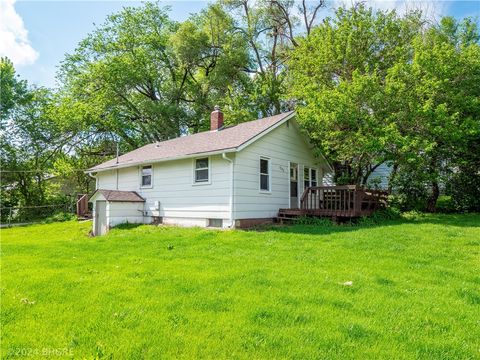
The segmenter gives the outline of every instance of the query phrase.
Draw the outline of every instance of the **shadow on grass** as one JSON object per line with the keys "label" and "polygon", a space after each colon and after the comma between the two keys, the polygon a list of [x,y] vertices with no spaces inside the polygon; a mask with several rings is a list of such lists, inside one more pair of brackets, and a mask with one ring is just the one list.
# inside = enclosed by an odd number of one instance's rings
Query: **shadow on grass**
{"label": "shadow on grass", "polygon": [[339,224],[305,224],[275,225],[263,226],[244,231],[271,231],[284,233],[307,234],[326,234],[348,232],[356,231],[368,228],[380,228],[390,226],[398,226],[408,224],[416,225],[427,224],[439,225],[451,227],[480,227],[480,213],[471,213],[467,214],[426,214],[404,215],[400,218],[380,221],[369,221],[368,218],[363,220],[354,220]]}
{"label": "shadow on grass", "polygon": [[113,227],[112,229],[125,230],[134,229],[143,225],[145,225],[146,224],[138,223],[121,223],[123,224],[119,224]]}

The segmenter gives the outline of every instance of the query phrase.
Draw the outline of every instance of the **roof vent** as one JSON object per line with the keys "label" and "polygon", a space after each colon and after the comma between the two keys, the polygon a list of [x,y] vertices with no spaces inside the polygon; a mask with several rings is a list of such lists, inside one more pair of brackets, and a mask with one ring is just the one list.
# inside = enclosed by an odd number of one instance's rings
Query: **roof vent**
{"label": "roof vent", "polygon": [[223,113],[218,105],[214,106],[214,110],[211,114],[211,130],[213,131],[221,129],[223,126],[224,121],[224,117]]}

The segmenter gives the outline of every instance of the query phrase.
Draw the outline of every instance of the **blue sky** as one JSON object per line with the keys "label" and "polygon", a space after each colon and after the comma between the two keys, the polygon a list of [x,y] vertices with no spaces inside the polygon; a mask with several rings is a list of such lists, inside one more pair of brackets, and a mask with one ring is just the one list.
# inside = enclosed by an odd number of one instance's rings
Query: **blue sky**
{"label": "blue sky", "polygon": [[[141,2],[131,1],[80,1],[0,0],[0,56],[8,56],[13,60],[19,74],[30,82],[38,85],[51,87],[55,85],[55,73],[58,65],[63,59],[65,54],[73,51],[80,40],[93,30],[96,24],[103,23],[107,15],[118,11],[125,6],[138,6]],[[367,2],[375,7],[385,9],[397,8],[402,11],[406,7],[420,6],[436,19],[441,15],[451,15],[457,18],[480,15],[480,0],[474,1],[465,1],[459,0],[449,1],[429,0],[417,1],[394,0],[388,1],[376,0]],[[176,20],[181,21],[187,18],[190,14],[198,11],[207,5],[207,1],[177,1],[161,2],[171,7],[171,17]],[[340,0],[335,0],[330,3],[330,10],[324,11],[325,16]]]}

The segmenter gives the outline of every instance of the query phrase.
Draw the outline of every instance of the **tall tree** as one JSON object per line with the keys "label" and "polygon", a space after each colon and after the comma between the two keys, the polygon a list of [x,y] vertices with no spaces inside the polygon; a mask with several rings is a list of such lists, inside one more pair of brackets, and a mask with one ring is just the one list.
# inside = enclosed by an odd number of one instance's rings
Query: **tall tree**
{"label": "tall tree", "polygon": [[388,109],[389,98],[385,91],[386,78],[389,70],[399,62],[408,62],[412,56],[411,40],[419,31],[422,25],[420,14],[414,12],[400,18],[395,12],[374,11],[361,4],[351,8],[339,8],[333,18],[328,18],[320,25],[312,30],[309,36],[298,40],[299,45],[293,52],[289,61],[289,96],[297,101],[299,118],[301,122],[318,148],[331,159],[336,170],[336,183],[350,183],[365,184],[370,174],[383,162],[390,160],[397,144],[390,140],[395,137],[395,129],[390,128]]}
{"label": "tall tree", "polygon": [[118,13],[107,17],[106,22],[83,40],[73,54],[67,56],[62,65],[60,76],[66,85],[65,90],[69,97],[86,106],[86,112],[91,114],[92,125],[99,132],[110,132],[121,138],[132,148],[148,142],[163,140],[178,136],[187,131],[197,132],[205,126],[206,114],[210,112],[216,102],[221,102],[228,89],[243,80],[242,72],[249,59],[243,38],[232,31],[232,18],[218,6],[213,5],[179,25],[168,17],[168,9],[161,8],[157,3],[146,3],[139,7],[127,7]]}
{"label": "tall tree", "polygon": [[[447,16],[439,24],[428,29],[425,33],[419,34],[413,40],[413,59],[408,62],[399,62],[390,72],[387,81],[387,90],[390,100],[388,108],[391,127],[395,129],[404,147],[399,148],[397,160],[402,171],[413,175],[429,187],[426,209],[434,212],[440,191],[440,184],[447,182],[449,173],[455,168],[459,171],[459,167],[470,168],[467,164],[478,162],[471,155],[472,144],[480,141],[480,57],[479,34],[473,22],[467,18],[461,23]],[[474,171],[469,176],[476,176]]]}
{"label": "tall tree", "polygon": [[243,34],[247,42],[252,59],[247,70],[250,74],[252,80],[251,85],[248,89],[248,96],[240,100],[256,114],[268,116],[290,109],[290,102],[283,100],[286,90],[285,81],[287,68],[286,61],[291,50],[299,44],[295,37],[299,34],[304,33],[308,36],[313,26],[317,24],[321,9],[325,7],[325,0],[318,0],[298,3],[290,0],[264,0],[260,1],[242,0],[221,0],[222,5],[234,14],[235,22],[235,30]]}

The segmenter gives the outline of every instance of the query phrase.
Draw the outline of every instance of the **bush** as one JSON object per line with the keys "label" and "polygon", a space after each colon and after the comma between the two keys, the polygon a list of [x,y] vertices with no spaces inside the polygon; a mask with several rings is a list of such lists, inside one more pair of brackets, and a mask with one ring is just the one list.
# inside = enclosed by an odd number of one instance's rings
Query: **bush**
{"label": "bush", "polygon": [[363,225],[375,225],[380,224],[386,221],[391,220],[402,219],[402,212],[398,208],[392,207],[387,207],[389,208],[381,209],[376,211],[371,215],[367,217],[363,217],[358,220],[356,224]]}
{"label": "bush", "polygon": [[470,168],[465,169],[459,169],[459,171],[453,175],[448,185],[449,190],[448,192],[451,196],[452,205],[456,211],[465,211],[480,212],[480,174],[478,169]]}
{"label": "bush", "polygon": [[410,210],[423,211],[426,209],[427,201],[429,194],[429,189],[424,180],[418,178],[414,173],[406,171],[400,171],[392,183],[395,194],[390,196],[389,201],[390,205],[399,209],[402,211],[412,211]]}
{"label": "bush", "polygon": [[317,226],[326,227],[334,225],[333,221],[329,218],[324,218],[312,217],[304,216],[296,219],[295,224],[304,225],[313,225]]}
{"label": "bush", "polygon": [[437,200],[436,206],[437,212],[444,213],[453,213],[458,211],[458,210],[451,196],[441,195]]}
{"label": "bush", "polygon": [[76,218],[76,216],[74,214],[66,212],[58,212],[48,217],[44,220],[45,223],[60,222],[75,220]]}

